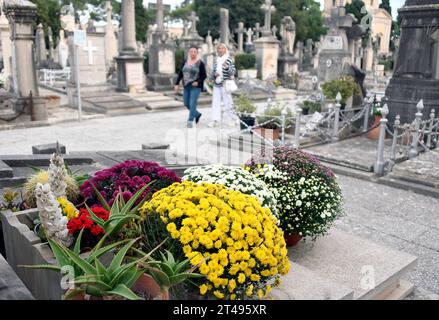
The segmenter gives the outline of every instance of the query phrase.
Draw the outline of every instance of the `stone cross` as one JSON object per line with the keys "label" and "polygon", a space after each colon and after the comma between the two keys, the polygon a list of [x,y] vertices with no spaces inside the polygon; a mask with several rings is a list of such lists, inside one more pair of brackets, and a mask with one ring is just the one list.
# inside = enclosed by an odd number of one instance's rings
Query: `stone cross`
{"label": "stone cross", "polygon": [[262,29],[260,25],[260,23],[256,23],[254,28],[255,36],[255,40],[259,39],[261,31],[262,31]]}
{"label": "stone cross", "polygon": [[112,12],[113,8],[111,2],[112,1],[107,1],[106,4],[107,21],[107,23],[112,23]]}
{"label": "stone cross", "polygon": [[191,25],[190,34],[196,35],[198,34],[196,25],[199,20],[199,18],[196,14],[195,11],[192,11],[190,16],[188,18],[189,21],[191,21]]}
{"label": "stone cross", "polygon": [[245,29],[244,28],[244,24],[243,22],[239,22],[238,27],[239,28],[235,29],[235,33],[238,34],[238,51],[240,52],[244,51],[243,44],[244,41],[243,41]]}
{"label": "stone cross", "polygon": [[209,30],[208,29],[208,33],[206,37],[206,42],[208,50],[208,52],[209,54],[213,52],[213,39],[211,35],[211,31]]}
{"label": "stone cross", "polygon": [[262,31],[262,35],[266,37],[270,37],[272,35],[271,28],[271,21],[272,15],[276,10],[275,6],[272,5],[272,0],[265,0],[264,4],[262,4],[261,8],[265,15],[265,19],[264,26]]}
{"label": "stone cross", "polygon": [[164,29],[164,14],[165,8],[163,2],[163,0],[157,0],[156,9],[156,17],[157,31],[163,31]]}
{"label": "stone cross", "polygon": [[272,28],[272,32],[274,38],[275,37],[277,36],[277,32],[278,30],[277,26],[274,25]]}
{"label": "stone cross", "polygon": [[250,28],[249,27],[246,33],[247,39],[246,44],[251,44],[249,45],[253,44],[252,40],[253,34],[253,30]]}
{"label": "stone cross", "polygon": [[94,63],[93,56],[93,52],[97,52],[98,50],[98,48],[92,46],[92,43],[89,39],[88,43],[89,44],[82,49],[86,52],[88,52],[88,63],[89,65],[93,65]]}

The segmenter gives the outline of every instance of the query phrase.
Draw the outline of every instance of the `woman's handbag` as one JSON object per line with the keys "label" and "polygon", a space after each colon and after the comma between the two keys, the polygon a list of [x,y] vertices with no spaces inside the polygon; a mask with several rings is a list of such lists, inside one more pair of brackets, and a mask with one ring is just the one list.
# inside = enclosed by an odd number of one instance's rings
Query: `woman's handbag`
{"label": "woman's handbag", "polygon": [[232,93],[237,91],[238,89],[238,87],[235,81],[236,80],[225,80],[224,83],[224,88],[227,93]]}

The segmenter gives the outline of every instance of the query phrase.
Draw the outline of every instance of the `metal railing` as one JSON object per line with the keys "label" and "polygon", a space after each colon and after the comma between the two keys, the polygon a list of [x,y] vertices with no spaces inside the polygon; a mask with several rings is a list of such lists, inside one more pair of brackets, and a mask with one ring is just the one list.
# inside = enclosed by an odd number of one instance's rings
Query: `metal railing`
{"label": "metal railing", "polygon": [[[414,121],[411,123],[401,124],[399,115],[396,116],[393,126],[393,131],[389,128],[387,116],[389,113],[388,106],[385,104],[381,110],[382,118],[380,121],[380,133],[378,143],[376,161],[374,165],[374,172],[379,176],[383,176],[387,170],[391,172],[396,163],[416,157],[422,151],[426,152],[434,149],[438,146],[439,140],[439,118],[436,117],[435,109],[431,110],[428,120],[422,120],[423,116],[422,112],[424,108],[423,99],[417,105],[417,110]],[[385,160],[385,140],[387,134],[392,140],[389,158]]]}

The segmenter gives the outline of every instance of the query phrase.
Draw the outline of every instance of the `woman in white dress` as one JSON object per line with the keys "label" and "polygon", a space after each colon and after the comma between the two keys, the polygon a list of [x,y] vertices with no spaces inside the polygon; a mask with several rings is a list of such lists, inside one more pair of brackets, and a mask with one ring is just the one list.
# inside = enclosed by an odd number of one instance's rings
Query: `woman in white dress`
{"label": "woman in white dress", "polygon": [[226,92],[224,85],[225,81],[234,79],[236,72],[236,68],[233,61],[230,56],[227,48],[225,44],[221,43],[217,45],[217,55],[214,62],[212,74],[210,79],[213,84],[212,111],[212,121],[207,125],[212,128],[217,127],[221,121],[221,115],[222,111],[221,106],[223,103],[224,123],[230,126],[234,126],[235,115],[233,109],[233,101],[231,92]]}

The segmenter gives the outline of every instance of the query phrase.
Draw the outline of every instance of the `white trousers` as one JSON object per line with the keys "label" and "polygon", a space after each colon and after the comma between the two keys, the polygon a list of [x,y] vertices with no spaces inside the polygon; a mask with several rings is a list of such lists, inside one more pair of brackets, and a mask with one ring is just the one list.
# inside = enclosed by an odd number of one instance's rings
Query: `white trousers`
{"label": "white trousers", "polygon": [[[235,118],[233,104],[232,94],[225,91],[224,86],[219,87],[214,85],[213,89],[212,104],[212,121],[216,121],[221,122],[221,120],[228,121],[233,121]],[[223,113],[223,120],[222,117],[222,111]]]}

